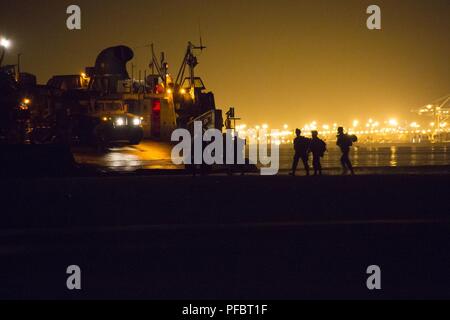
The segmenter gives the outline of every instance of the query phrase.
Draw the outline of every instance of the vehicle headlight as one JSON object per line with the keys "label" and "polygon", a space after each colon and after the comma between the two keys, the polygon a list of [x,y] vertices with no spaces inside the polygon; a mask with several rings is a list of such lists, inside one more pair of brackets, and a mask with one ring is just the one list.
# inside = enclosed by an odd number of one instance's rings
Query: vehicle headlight
{"label": "vehicle headlight", "polygon": [[141,125],[141,119],[139,118],[134,118],[133,121],[133,125],[137,126]]}
{"label": "vehicle headlight", "polygon": [[122,118],[117,118],[116,121],[116,125],[119,126],[124,126],[125,124],[125,120]]}

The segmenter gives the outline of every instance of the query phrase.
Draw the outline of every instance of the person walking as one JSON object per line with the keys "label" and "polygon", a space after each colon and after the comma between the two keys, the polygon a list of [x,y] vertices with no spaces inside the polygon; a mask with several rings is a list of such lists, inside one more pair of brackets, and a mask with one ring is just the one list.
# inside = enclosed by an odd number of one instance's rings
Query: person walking
{"label": "person walking", "polygon": [[321,177],[322,173],[321,158],[323,157],[327,149],[326,143],[321,139],[318,136],[318,131],[312,131],[312,139],[310,144],[310,148],[311,152],[313,155],[313,162],[314,174],[315,176],[320,175]]}
{"label": "person walking", "polygon": [[341,149],[342,155],[341,159],[341,163],[343,170],[342,174],[345,175],[350,171],[353,176],[355,173],[349,156],[351,147],[352,146],[354,141],[356,141],[356,136],[351,136],[345,133],[343,127],[339,127],[338,130],[337,141],[337,145]]}
{"label": "person walking", "polygon": [[295,153],[293,163],[291,175],[295,176],[300,159],[302,160],[307,176],[310,176],[309,157],[311,139],[301,136],[301,130],[296,128],[296,137],[294,140],[294,149]]}

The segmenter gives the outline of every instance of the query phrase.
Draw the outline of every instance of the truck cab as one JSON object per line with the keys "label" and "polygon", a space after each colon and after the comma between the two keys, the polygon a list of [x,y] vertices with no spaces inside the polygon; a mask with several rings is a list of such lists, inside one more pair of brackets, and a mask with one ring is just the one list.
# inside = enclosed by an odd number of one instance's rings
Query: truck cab
{"label": "truck cab", "polygon": [[103,144],[107,144],[114,141],[126,141],[133,145],[139,144],[143,137],[143,118],[129,112],[129,106],[125,100],[109,100],[100,99],[94,102],[93,102],[89,111],[89,116],[98,120],[98,124],[94,130],[94,134],[97,141]]}

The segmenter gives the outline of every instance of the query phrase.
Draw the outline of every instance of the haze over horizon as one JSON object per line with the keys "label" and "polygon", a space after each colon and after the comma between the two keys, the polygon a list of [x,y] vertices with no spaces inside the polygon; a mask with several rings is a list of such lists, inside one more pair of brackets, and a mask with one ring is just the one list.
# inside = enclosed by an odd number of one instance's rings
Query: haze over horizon
{"label": "haze over horizon", "polygon": [[[373,117],[381,120],[387,117],[414,117],[409,111],[450,93],[450,44],[448,40],[450,4],[449,0],[376,0],[382,11],[382,31],[371,31],[366,28],[366,8],[375,2],[365,0],[348,0],[339,2],[328,0],[309,1],[203,0],[182,1],[138,0],[121,1],[55,0],[2,0],[0,15],[0,35],[11,39],[13,46],[7,53],[5,64],[15,64],[17,53],[22,53],[22,70],[36,74],[40,83],[45,83],[52,75],[80,73],[86,66],[94,65],[97,54],[106,47],[123,44],[134,48],[136,70],[148,69],[150,56],[148,44],[154,43],[157,52],[165,51],[172,75],[176,75],[188,41],[199,42],[199,28],[207,49],[199,55],[198,74],[202,77],[208,89],[214,92],[218,107],[225,109],[233,105],[245,123],[254,124],[267,122],[278,128],[287,123],[293,127],[314,120],[321,120],[347,123],[355,118]],[[66,27],[66,7],[75,3],[82,8],[82,31],[69,31]]]}

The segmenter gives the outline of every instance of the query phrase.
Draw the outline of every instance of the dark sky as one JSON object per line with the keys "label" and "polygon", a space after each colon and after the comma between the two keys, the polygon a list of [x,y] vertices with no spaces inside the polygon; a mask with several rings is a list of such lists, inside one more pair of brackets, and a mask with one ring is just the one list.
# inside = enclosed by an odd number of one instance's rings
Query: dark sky
{"label": "dark sky", "polygon": [[[23,69],[36,74],[40,82],[46,82],[52,74],[76,74],[93,63],[99,51],[109,46],[123,44],[135,48],[136,64],[142,71],[148,64],[149,51],[142,46],[154,42],[158,50],[164,50],[172,68],[171,73],[176,75],[188,40],[198,41],[200,24],[204,41],[208,48],[199,58],[201,64],[198,69],[209,89],[215,92],[218,105],[223,108],[234,106],[248,124],[268,122],[276,126],[287,123],[293,126],[314,120],[334,121],[347,123],[355,118],[374,117],[381,120],[390,117],[408,117],[410,109],[421,106],[450,92],[449,62],[450,0],[340,0],[275,0],[163,0],[0,0],[0,35],[6,36],[14,42],[5,63],[14,63],[17,52],[23,53]],[[366,27],[366,7],[377,3],[382,9],[383,31],[369,31]],[[71,4],[79,4],[82,10],[82,31],[69,31],[66,27],[66,7]]]}

